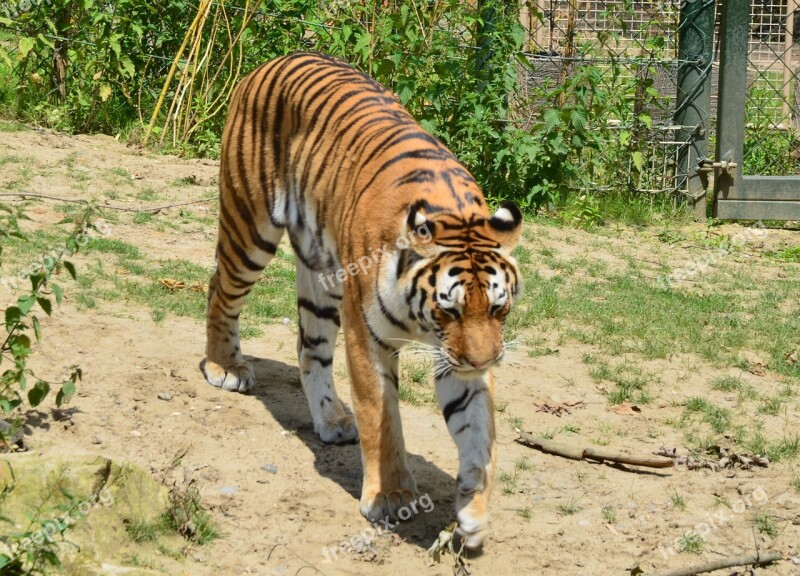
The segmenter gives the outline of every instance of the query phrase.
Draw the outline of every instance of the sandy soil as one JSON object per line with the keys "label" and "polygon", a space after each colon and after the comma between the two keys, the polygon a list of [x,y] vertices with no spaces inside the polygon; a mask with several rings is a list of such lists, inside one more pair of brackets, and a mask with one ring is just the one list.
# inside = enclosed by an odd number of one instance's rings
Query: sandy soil
{"label": "sandy soil", "polygon": [[[183,562],[157,557],[167,573],[200,575],[379,574],[387,573],[452,574],[452,558],[434,563],[425,550],[452,519],[457,455],[440,413],[429,407],[402,406],[406,443],[419,489],[430,497],[434,509],[399,525],[394,532],[375,537],[362,551],[343,553],[329,561],[330,550],[369,527],[357,512],[361,472],[358,446],[325,446],[316,438],[298,378],[295,319],[266,326],[263,336],[245,341],[242,348],[254,363],[259,383],[251,396],[229,393],[207,386],[199,370],[204,348],[204,325],[199,321],[171,316],[158,325],[145,307],[100,301],[96,310],[80,311],[68,291],[65,304],[43,323],[44,339],[33,361],[43,375],[55,378],[77,363],[86,374],[69,409],[55,415],[49,403],[34,414],[24,442],[30,449],[97,453],[137,464],[159,475],[177,455],[186,452],[173,476],[194,479],[224,537],[206,546],[194,548]],[[557,333],[541,334],[553,354],[531,358],[522,344],[497,370],[499,469],[517,477],[513,482],[497,484],[493,493],[491,534],[483,553],[466,559],[473,574],[599,575],[670,569],[760,549],[785,551],[787,559],[758,573],[782,575],[799,574],[800,498],[787,484],[798,467],[793,463],[749,470],[688,470],[684,467],[653,471],[574,461],[537,452],[515,442],[514,418],[522,418],[524,428],[539,433],[573,424],[580,432],[558,434],[561,441],[586,444],[589,438],[609,434],[611,448],[647,455],[665,445],[685,452],[681,431],[666,423],[681,413],[675,402],[707,390],[709,377],[741,371],[721,370],[687,354],[645,364],[662,382],[657,400],[628,415],[613,412],[580,357],[593,347],[558,342]],[[216,164],[146,154],[105,137],[71,137],[43,132],[3,133],[0,153],[31,157],[33,175],[24,190],[77,198],[101,197],[111,184],[96,175],[121,168],[133,176],[124,189],[157,188],[172,201],[191,200],[214,189]],[[213,262],[215,228],[160,232],[124,218],[113,226],[115,237],[136,245],[149,257],[183,258],[208,266]],[[528,243],[548,246],[565,258],[583,253],[621,263],[621,248],[650,241],[653,231],[626,229],[601,237],[574,230],[530,225]],[[676,553],[672,542],[701,523],[709,525],[702,554]],[[767,509],[779,518],[780,534],[774,538],[753,531],[753,516]],[[579,401],[584,405],[560,417],[537,411],[537,404]],[[38,225],[48,225],[61,218],[45,201],[30,210]],[[341,349],[335,371],[339,393],[350,403]],[[741,377],[759,387],[777,385],[777,375],[744,373]],[[70,154],[72,169],[88,176],[80,188],[64,175]],[[789,406],[784,425],[797,428],[800,416],[796,402]],[[169,186],[176,178],[195,176],[198,186]],[[772,235],[777,244],[797,239],[786,233]],[[681,510],[671,496],[681,493],[688,504]],[[688,256],[671,251],[663,255],[678,262]],[[12,175],[0,172],[0,187],[5,188]],[[213,211],[213,203],[198,209]],[[158,399],[166,391],[172,400]],[[125,197],[109,203],[126,204]]]}

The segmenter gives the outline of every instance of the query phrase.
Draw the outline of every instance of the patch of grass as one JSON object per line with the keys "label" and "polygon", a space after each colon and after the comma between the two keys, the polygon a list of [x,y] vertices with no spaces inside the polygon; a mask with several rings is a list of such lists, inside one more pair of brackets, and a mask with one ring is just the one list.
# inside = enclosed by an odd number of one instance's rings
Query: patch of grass
{"label": "patch of grass", "polygon": [[602,514],[604,519],[606,523],[611,524],[615,524],[617,521],[617,513],[616,509],[612,506],[607,506],[602,508]]}
{"label": "patch of grass", "polygon": [[532,517],[532,509],[529,507],[528,507],[517,510],[518,515],[522,517],[522,518],[526,520],[530,520]]}
{"label": "patch of grass", "polygon": [[136,246],[114,238],[97,237],[93,237],[89,240],[87,248],[98,252],[113,254],[129,259],[141,259],[141,254]]}
{"label": "patch of grass", "polygon": [[516,470],[513,474],[506,471],[501,470],[498,474],[498,480],[502,486],[503,493],[508,495],[513,494],[516,492],[517,477]]}
{"label": "patch of grass", "polygon": [[703,537],[696,532],[690,532],[684,534],[681,538],[679,548],[681,552],[685,552],[693,554],[699,554],[703,552],[705,547],[705,541]]}
{"label": "patch of grass", "polygon": [[431,361],[424,357],[416,357],[405,359],[401,364],[400,377],[399,396],[400,400],[414,406],[421,406],[425,405],[434,407],[437,406],[437,402],[433,386],[430,382],[430,377],[433,367]]}
{"label": "patch of grass", "polygon": [[713,431],[719,434],[724,432],[731,426],[732,420],[732,416],[730,410],[716,406],[705,399],[700,397],[693,397],[686,402],[685,407],[687,413],[698,413],[702,414],[702,421],[710,425]]}
{"label": "patch of grass", "polygon": [[785,262],[789,262],[800,263],[800,245],[796,246],[790,247],[783,250],[779,252],[772,252],[766,254],[771,257]]}
{"label": "patch of grass", "polygon": [[757,409],[758,413],[763,414],[776,416],[779,413],[783,405],[783,400],[778,396],[768,398],[762,398]]}
{"label": "patch of grass", "polygon": [[685,498],[676,491],[670,495],[670,499],[674,508],[683,511],[686,509],[686,503]]}
{"label": "patch of grass", "polygon": [[799,495],[800,493],[800,476],[794,476],[790,481],[790,485]]}
{"label": "patch of grass", "polygon": [[159,199],[165,197],[152,188],[145,188],[136,194],[136,199],[144,201],[151,201]]}
{"label": "patch of grass", "polygon": [[610,404],[620,404],[629,401],[640,404],[648,404],[652,399],[647,387],[651,383],[657,383],[658,379],[655,375],[645,372],[641,366],[628,361],[625,361],[613,367],[606,363],[597,363],[590,368],[590,376],[597,382],[608,381],[616,386],[608,390],[606,396]]}
{"label": "patch of grass", "polygon": [[560,515],[565,516],[573,515],[581,510],[579,503],[579,499],[571,498],[568,502],[559,504],[556,506],[557,510]]}
{"label": "patch of grass", "polygon": [[138,224],[145,224],[149,223],[153,221],[154,216],[152,212],[141,211],[136,213],[133,218],[133,223]]}
{"label": "patch of grass", "polygon": [[710,386],[712,390],[727,392],[739,392],[745,384],[739,377],[729,376],[714,377],[710,382]]}
{"label": "patch of grass", "polygon": [[152,523],[141,520],[126,520],[124,523],[126,530],[131,539],[136,543],[153,542],[157,540],[159,535],[164,529],[163,523]]}
{"label": "patch of grass", "polygon": [[779,525],[775,516],[765,511],[761,510],[756,515],[754,518],[754,524],[758,532],[766,535],[772,538],[776,538],[780,532]]}
{"label": "patch of grass", "polygon": [[170,505],[163,518],[164,526],[196,544],[202,545],[207,544],[220,537],[220,533],[212,521],[211,517],[202,504],[197,490],[193,486],[185,489],[174,488],[170,493]]}

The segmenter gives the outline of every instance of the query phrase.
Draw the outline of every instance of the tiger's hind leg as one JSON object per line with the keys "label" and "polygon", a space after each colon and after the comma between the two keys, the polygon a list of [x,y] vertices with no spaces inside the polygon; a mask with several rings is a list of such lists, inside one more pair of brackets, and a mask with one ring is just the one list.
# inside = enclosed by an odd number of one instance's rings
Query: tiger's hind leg
{"label": "tiger's hind leg", "polygon": [[331,285],[318,273],[313,273],[298,260],[297,265],[297,287],[299,322],[299,330],[297,346],[301,375],[301,382],[308,401],[315,429],[323,442],[339,444],[355,442],[358,438],[358,431],[352,414],[337,396],[333,380],[333,356],[340,324],[340,310],[343,286],[337,284]]}
{"label": "tiger's hind leg", "polygon": [[[217,256],[217,267],[209,283],[207,318],[207,356],[203,366],[203,372],[209,384],[231,391],[248,392],[255,384],[255,375],[251,364],[245,361],[241,353],[239,331],[239,316],[246,298],[252,287],[274,255],[283,233],[283,228],[267,224],[267,230],[260,230],[252,220],[238,224],[231,221],[230,212],[223,206],[221,210]],[[241,219],[246,216],[240,213]]]}

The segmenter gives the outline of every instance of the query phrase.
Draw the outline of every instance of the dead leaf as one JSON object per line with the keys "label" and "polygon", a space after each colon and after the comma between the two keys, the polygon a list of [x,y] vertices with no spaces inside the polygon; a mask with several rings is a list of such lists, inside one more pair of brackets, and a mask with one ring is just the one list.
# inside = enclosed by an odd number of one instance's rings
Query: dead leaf
{"label": "dead leaf", "polygon": [[785,356],[787,362],[790,366],[794,366],[797,364],[798,360],[798,353],[795,349],[795,351],[787,352]]}
{"label": "dead leaf", "polygon": [[118,275],[125,275],[129,274],[129,271],[125,269],[121,268],[117,268],[114,272]]}
{"label": "dead leaf", "polygon": [[182,281],[169,278],[161,278],[157,281],[168,290],[171,291],[176,291],[185,288],[185,283]]}
{"label": "dead leaf", "polygon": [[191,284],[188,287],[189,290],[204,293],[208,292],[208,284],[204,284],[199,281],[196,281]]}
{"label": "dead leaf", "polygon": [[631,404],[627,402],[623,402],[622,404],[617,405],[608,407],[607,409],[619,415],[635,415],[641,413],[641,409],[637,406]]}

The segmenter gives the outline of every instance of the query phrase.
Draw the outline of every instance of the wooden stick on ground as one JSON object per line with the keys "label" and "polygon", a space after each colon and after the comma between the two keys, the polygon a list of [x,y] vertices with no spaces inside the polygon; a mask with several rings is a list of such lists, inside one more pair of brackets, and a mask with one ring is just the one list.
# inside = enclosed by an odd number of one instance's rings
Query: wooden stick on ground
{"label": "wooden stick on ground", "polygon": [[691,576],[723,569],[747,565],[762,565],[771,563],[783,558],[782,552],[776,551],[762,553],[756,553],[755,555],[734,557],[713,561],[692,567],[654,573],[648,576]]}
{"label": "wooden stick on ground", "polygon": [[582,460],[606,461],[652,468],[666,468],[674,466],[674,460],[667,458],[637,457],[611,450],[595,447],[586,448],[571,446],[540,437],[536,437],[526,432],[518,431],[519,435],[517,442],[550,454],[558,455],[569,459]]}

